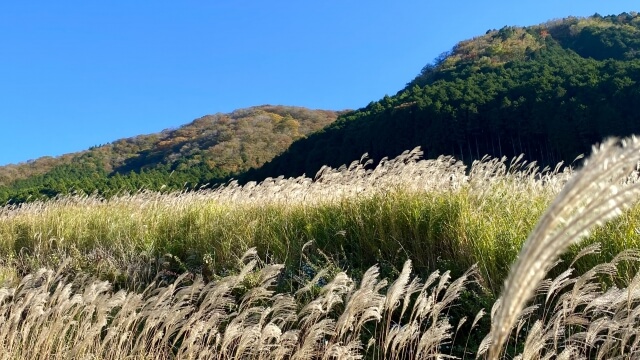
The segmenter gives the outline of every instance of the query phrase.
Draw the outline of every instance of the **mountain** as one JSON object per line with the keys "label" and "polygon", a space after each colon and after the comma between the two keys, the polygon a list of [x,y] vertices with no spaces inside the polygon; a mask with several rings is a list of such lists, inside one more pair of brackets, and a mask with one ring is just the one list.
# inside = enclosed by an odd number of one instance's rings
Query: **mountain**
{"label": "mountain", "polygon": [[110,195],[124,190],[135,191],[142,188],[156,190],[163,188],[174,189],[196,188],[207,182],[219,182],[232,175],[260,166],[283,151],[293,142],[321,129],[335,120],[340,113],[334,111],[312,110],[300,107],[276,106],[266,105],[237,110],[229,114],[206,115],[176,129],[165,130],[157,134],[143,135],[115,141],[106,145],[96,146],[84,151],[56,157],[45,157],[25,163],[0,167],[0,203],[19,202],[73,192],[90,193],[97,192],[104,195]]}
{"label": "mountain", "polygon": [[392,157],[420,145],[428,158],[448,153],[468,163],[487,155],[512,157],[524,153],[527,158],[543,165],[555,165],[558,161],[572,162],[579,154],[589,152],[592,144],[610,136],[622,136],[640,132],[640,114],[635,107],[640,101],[640,16],[634,12],[603,17],[597,14],[587,18],[572,17],[527,27],[508,26],[460,43],[423,68],[419,75],[393,96],[387,96],[360,109],[343,114],[325,129],[293,143],[289,149],[259,169],[249,171],[242,180],[259,180],[269,176],[313,175],[324,165],[338,166],[360,158],[365,151],[374,159]]}
{"label": "mountain", "polygon": [[640,132],[640,114],[634,107],[640,99],[640,16],[634,12],[608,16],[571,17],[528,27],[507,26],[459,43],[429,64],[400,91],[354,111],[337,112],[278,106],[261,106],[203,117],[177,129],[120,140],[84,151],[55,158],[49,157],[22,164],[0,167],[0,203],[14,203],[66,193],[99,193],[106,196],[123,191],[197,188],[208,183],[219,183],[233,176],[245,181],[280,176],[314,175],[323,165],[338,166],[360,158],[363,152],[378,160],[398,155],[405,150],[421,145],[426,157],[452,155],[468,163],[485,155],[513,157],[521,154],[544,165],[555,165],[558,161],[572,162],[579,154],[589,152],[591,145],[609,136],[624,136]]}

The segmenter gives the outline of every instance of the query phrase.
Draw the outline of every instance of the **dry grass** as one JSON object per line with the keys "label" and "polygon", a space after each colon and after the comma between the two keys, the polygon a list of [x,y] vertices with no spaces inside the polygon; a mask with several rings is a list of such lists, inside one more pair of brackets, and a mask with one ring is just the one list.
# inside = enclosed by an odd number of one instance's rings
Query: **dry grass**
{"label": "dry grass", "polygon": [[[618,216],[636,200],[640,187],[635,169],[640,160],[640,144],[635,137],[623,140],[618,146],[617,140],[609,140],[594,150],[593,154],[580,172],[569,181],[562,191],[551,204],[525,243],[515,264],[505,284],[503,298],[492,326],[492,342],[489,354],[490,358],[497,358],[505,342],[525,304],[533,294],[535,289],[553,264],[570,245],[583,239],[595,227],[614,217]],[[597,266],[585,273],[593,272]],[[578,302],[582,299],[571,299]],[[538,340],[544,342],[544,338]]]}
{"label": "dry grass", "polygon": [[301,293],[291,294],[274,292],[273,286],[283,266],[259,263],[254,252],[248,252],[241,261],[243,265],[238,274],[207,283],[200,278],[184,274],[168,286],[151,285],[141,293],[111,290],[109,283],[82,277],[71,278],[44,269],[23,278],[18,287],[0,289],[0,342],[3,350],[0,359],[66,359],[70,358],[139,359],[312,359],[360,359],[367,351],[379,358],[435,357],[439,355],[442,344],[451,340],[452,328],[446,316],[447,309],[474,275],[474,269],[451,283],[448,274],[433,273],[426,282],[410,275],[411,265],[408,261],[401,277],[389,287],[380,279],[376,266],[368,270],[359,285],[343,272],[337,273],[310,302],[300,304]]}
{"label": "dry grass", "polygon": [[[143,286],[164,270],[176,272],[188,271],[222,274],[249,248],[256,248],[262,257],[292,268],[299,265],[302,246],[312,240],[334,259],[341,259],[341,266],[364,270],[376,263],[381,264],[383,273],[390,275],[409,257],[422,275],[441,268],[453,268],[458,275],[477,262],[485,285],[494,292],[498,291],[521,244],[550,200],[570,175],[569,172],[539,171],[533,166],[496,160],[477,162],[469,171],[460,163],[446,156],[433,160],[419,160],[420,150],[414,150],[392,160],[385,160],[372,170],[368,168],[366,159],[339,169],[323,168],[315,178],[268,179],[259,184],[252,183],[242,186],[233,183],[215,190],[167,194],[151,193],[125,194],[107,200],[91,196],[64,197],[53,201],[28,203],[17,207],[0,208],[0,258],[5,266],[22,276],[43,267],[56,268],[62,260],[71,257],[74,268],[127,287]],[[4,278],[11,280],[12,271]]]}
{"label": "dry grass", "polygon": [[[368,170],[365,159],[342,169],[323,169],[315,179],[271,179],[260,184],[230,185],[216,190],[182,194],[126,194],[108,201],[93,197],[70,197],[0,210],[0,242],[4,257],[0,269],[0,347],[0,359],[192,359],[437,359],[454,357],[541,359],[546,358],[635,358],[639,356],[640,276],[635,274],[640,254],[636,249],[638,209],[632,206],[639,184],[635,167],[640,159],[640,144],[634,139],[606,142],[581,171],[539,171],[534,165],[485,159],[468,170],[452,159],[420,160],[418,149]],[[496,292],[509,273],[503,293],[491,310],[492,328],[480,345],[469,341],[470,335],[481,330],[485,309],[469,318],[452,316],[464,306],[470,284]],[[382,276],[380,266],[340,270],[356,263],[355,255],[366,258],[372,248],[410,258],[397,272]],[[310,238],[329,256],[320,253],[330,267],[320,270],[305,249]],[[563,270],[557,257],[595,228],[585,248],[571,247],[569,265]],[[454,264],[455,273],[425,270]],[[343,248],[356,242],[350,250],[332,251],[331,241]],[[622,213],[613,225],[600,224]],[[532,231],[518,257],[521,240]],[[510,272],[504,266],[518,258]],[[37,269],[44,265],[58,270]]]}

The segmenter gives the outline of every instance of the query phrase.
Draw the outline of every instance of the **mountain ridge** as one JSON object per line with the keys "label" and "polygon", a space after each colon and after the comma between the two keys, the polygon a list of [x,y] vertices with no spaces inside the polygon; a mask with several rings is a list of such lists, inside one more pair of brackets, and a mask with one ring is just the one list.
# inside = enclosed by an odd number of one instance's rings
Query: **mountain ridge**
{"label": "mountain ridge", "polygon": [[513,157],[523,154],[543,166],[572,161],[579,154],[589,152],[591,145],[609,136],[625,136],[640,132],[640,116],[631,105],[640,101],[640,15],[632,12],[609,16],[569,17],[531,26],[507,26],[461,42],[428,64],[395,95],[385,97],[357,110],[333,111],[266,105],[237,110],[231,113],[204,116],[176,129],[124,139],[57,158],[40,158],[29,164],[0,167],[0,203],[18,202],[76,192],[108,196],[121,191],[197,189],[204,185],[223,182],[234,176],[242,182],[280,176],[314,175],[323,165],[337,167],[359,158],[366,152],[375,160],[394,156],[420,145],[426,157],[452,155],[468,164],[488,154],[495,157]]}
{"label": "mountain ridge", "polygon": [[104,195],[124,191],[135,191],[141,188],[157,190],[167,187],[174,190],[197,187],[209,182],[221,181],[234,174],[260,165],[288,147],[290,143],[324,127],[335,120],[339,112],[328,110],[311,110],[304,107],[261,105],[224,113],[206,115],[174,129],[166,129],[160,132],[119,139],[109,143],[78,152],[55,157],[43,157],[29,162],[0,166],[0,201],[21,201],[77,191],[88,193],[97,192]]}
{"label": "mountain ridge", "polygon": [[498,157],[514,157],[524,153],[528,160],[552,166],[561,161],[570,163],[579,154],[589,152],[592,145],[610,136],[625,136],[640,132],[640,117],[629,104],[640,102],[640,16],[634,12],[603,17],[598,15],[586,18],[571,17],[526,27],[507,26],[459,43],[424,67],[418,75],[394,95],[370,102],[367,106],[341,116],[326,128],[302,140],[294,142],[290,148],[257,170],[250,170],[242,179],[246,181],[281,175],[287,176],[312,175],[324,165],[336,167],[359,158],[365,151],[375,160],[394,156],[420,145],[426,156],[452,155],[468,164],[487,155]]}

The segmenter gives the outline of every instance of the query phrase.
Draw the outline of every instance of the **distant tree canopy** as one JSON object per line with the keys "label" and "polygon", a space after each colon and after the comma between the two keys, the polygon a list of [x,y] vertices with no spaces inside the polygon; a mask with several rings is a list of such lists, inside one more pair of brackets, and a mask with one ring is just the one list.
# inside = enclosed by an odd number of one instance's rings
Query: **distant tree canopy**
{"label": "distant tree canopy", "polygon": [[323,130],[295,143],[285,152],[261,168],[246,173],[243,180],[258,180],[268,176],[297,176],[303,173],[313,176],[322,165],[338,166],[359,158],[365,151],[373,158],[391,157],[420,145],[428,158],[448,153],[468,163],[485,155],[514,157],[522,153],[543,165],[555,165],[558,161],[572,162],[577,155],[589,152],[592,144],[610,136],[623,136],[640,132],[640,116],[634,105],[640,102],[640,16],[626,13],[617,16],[564,19],[537,26],[523,28],[509,27],[490,31],[485,35],[459,44],[432,64],[426,66],[418,76],[394,96],[388,96],[361,109],[340,116],[338,120]]}
{"label": "distant tree canopy", "polygon": [[17,203],[72,193],[89,194],[96,193],[107,196],[123,192],[135,192],[142,189],[157,190],[172,190],[195,189],[207,184],[221,182],[233,175],[261,165],[283,151],[294,141],[322,128],[335,120],[338,114],[332,111],[314,110],[297,107],[273,106],[260,106],[236,111],[229,114],[220,114],[205,116],[177,129],[167,130],[160,133],[119,140],[109,144],[93,147],[84,152],[65,155],[57,158],[47,157],[21,164],[0,167],[0,204]]}

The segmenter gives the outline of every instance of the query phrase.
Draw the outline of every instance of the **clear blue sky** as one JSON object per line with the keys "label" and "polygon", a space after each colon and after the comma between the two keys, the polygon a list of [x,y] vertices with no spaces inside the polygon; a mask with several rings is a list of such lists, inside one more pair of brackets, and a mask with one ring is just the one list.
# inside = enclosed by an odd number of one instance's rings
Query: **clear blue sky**
{"label": "clear blue sky", "polygon": [[42,1],[2,1],[0,8],[0,165],[77,151],[125,137],[177,127],[203,115],[263,104],[293,105],[325,109],[359,108],[387,94],[394,94],[419,73],[422,67],[460,41],[506,25],[534,25],[551,19],[569,16],[607,15],[637,10],[638,2],[629,0],[449,1],[424,0],[364,1],[239,0],[131,1],[46,0]]}

